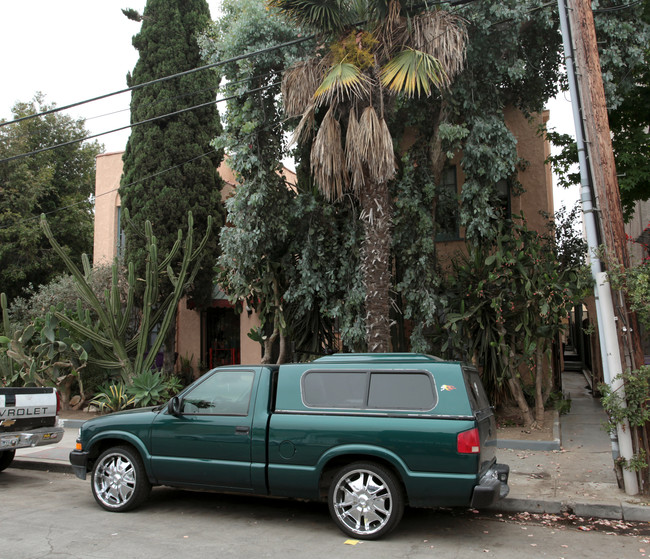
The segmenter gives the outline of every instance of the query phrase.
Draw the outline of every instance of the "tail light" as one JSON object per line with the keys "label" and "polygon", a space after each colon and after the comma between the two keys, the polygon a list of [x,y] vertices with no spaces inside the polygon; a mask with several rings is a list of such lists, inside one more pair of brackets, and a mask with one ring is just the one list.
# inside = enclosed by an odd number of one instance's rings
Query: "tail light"
{"label": "tail light", "polygon": [[480,454],[480,440],[478,428],[475,428],[470,430],[462,432],[457,435],[457,452],[463,454]]}
{"label": "tail light", "polygon": [[56,415],[59,415],[62,407],[61,398],[58,392],[58,390],[54,389],[54,391],[56,395],[57,404]]}

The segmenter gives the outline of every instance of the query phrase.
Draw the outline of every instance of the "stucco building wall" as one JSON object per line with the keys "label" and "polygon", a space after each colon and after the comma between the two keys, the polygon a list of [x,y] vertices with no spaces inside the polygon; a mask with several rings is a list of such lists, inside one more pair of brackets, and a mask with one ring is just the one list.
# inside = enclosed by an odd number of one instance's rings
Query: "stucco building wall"
{"label": "stucco building wall", "polygon": [[120,205],[118,190],[123,167],[122,158],[123,151],[98,155],[96,159],[95,213],[94,232],[93,265],[110,264],[117,254],[118,228],[118,209]]}

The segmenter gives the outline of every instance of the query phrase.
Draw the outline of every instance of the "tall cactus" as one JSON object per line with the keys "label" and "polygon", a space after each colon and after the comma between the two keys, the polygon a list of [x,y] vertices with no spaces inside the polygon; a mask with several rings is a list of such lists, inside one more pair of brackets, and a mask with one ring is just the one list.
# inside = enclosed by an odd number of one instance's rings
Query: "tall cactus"
{"label": "tall cactus", "polygon": [[0,294],[0,306],[2,313],[2,335],[9,337],[11,334],[11,328],[8,313],[8,303],[6,294],[4,292]]}
{"label": "tall cactus", "polygon": [[0,331],[0,386],[8,382],[10,383],[14,380],[15,372],[15,368],[13,360],[7,354],[8,346],[11,340],[12,332],[8,314],[8,306],[6,294],[4,292],[0,294],[0,306],[2,313],[2,328]]}
{"label": "tall cactus", "polygon": [[[51,245],[63,260],[75,280],[80,296],[95,313],[94,317],[78,303],[76,316],[72,318],[56,310],[55,315],[70,328],[91,341],[94,349],[93,355],[89,355],[89,361],[107,369],[120,370],[124,381],[128,382],[136,375],[151,368],[175,316],[180,299],[197,274],[212,228],[212,218],[208,217],[207,229],[198,247],[194,248],[193,214],[188,211],[188,231],[183,243],[183,231],[179,229],[176,242],[163,260],[159,262],[156,238],[149,220],[145,224],[146,248],[148,255],[144,280],[145,286],[140,319],[135,334],[129,338],[128,329],[133,317],[134,299],[136,285],[133,263],[128,263],[128,289],[126,302],[122,303],[118,282],[118,261],[113,262],[111,287],[105,291],[105,302],[101,302],[90,287],[89,280],[91,268],[87,255],[82,255],[83,273],[57,242],[52,233],[45,217],[41,216],[41,225]],[[158,285],[160,277],[166,274],[175,289],[162,301],[158,301]],[[151,333],[158,324],[159,328],[155,342],[148,348],[148,341]],[[172,266],[178,256],[182,256],[176,274]],[[128,222],[128,212],[124,213]]]}

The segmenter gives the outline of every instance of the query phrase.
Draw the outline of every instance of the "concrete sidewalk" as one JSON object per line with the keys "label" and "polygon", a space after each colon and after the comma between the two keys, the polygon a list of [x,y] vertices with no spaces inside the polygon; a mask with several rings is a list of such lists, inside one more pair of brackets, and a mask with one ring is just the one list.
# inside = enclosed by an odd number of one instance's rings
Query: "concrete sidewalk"
{"label": "concrete sidewalk", "polygon": [[[572,400],[571,413],[560,417],[558,429],[559,440],[541,444],[536,441],[501,441],[497,453],[498,461],[510,465],[510,495],[493,508],[507,512],[518,512],[560,514],[567,512],[583,517],[595,517],[640,522],[650,522],[650,502],[637,496],[629,496],[617,486],[609,437],[602,427],[607,419],[598,399],[594,399],[587,390],[585,378],[579,373],[563,373],[563,391]],[[81,420],[64,420],[65,434],[61,442],[56,445],[19,450],[11,467],[40,469],[58,472],[73,473],[68,460],[69,453],[74,447]],[[501,448],[504,443],[511,448]]]}
{"label": "concrete sidewalk", "polygon": [[560,450],[527,450],[498,448],[498,461],[509,464],[511,471],[509,483],[511,489],[509,497],[499,504],[498,508],[511,512],[521,512],[557,514],[568,512],[581,516],[646,522],[650,521],[650,502],[637,496],[629,496],[618,486],[615,472],[610,438],[603,428],[607,418],[598,399],[593,398],[586,387],[586,381],[582,373],[563,373],[563,393],[572,400],[570,413],[560,417]]}

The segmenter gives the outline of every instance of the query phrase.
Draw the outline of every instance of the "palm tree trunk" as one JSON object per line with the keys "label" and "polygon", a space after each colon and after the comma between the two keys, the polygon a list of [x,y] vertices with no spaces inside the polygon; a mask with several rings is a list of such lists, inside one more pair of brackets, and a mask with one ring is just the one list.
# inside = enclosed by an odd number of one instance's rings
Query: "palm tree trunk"
{"label": "palm tree trunk", "polygon": [[365,301],[366,315],[366,339],[369,352],[383,353],[390,351],[390,299],[391,269],[390,256],[392,236],[392,206],[387,183],[371,183],[367,181],[359,196],[364,224],[365,238],[362,253],[362,262],[366,295]]}

